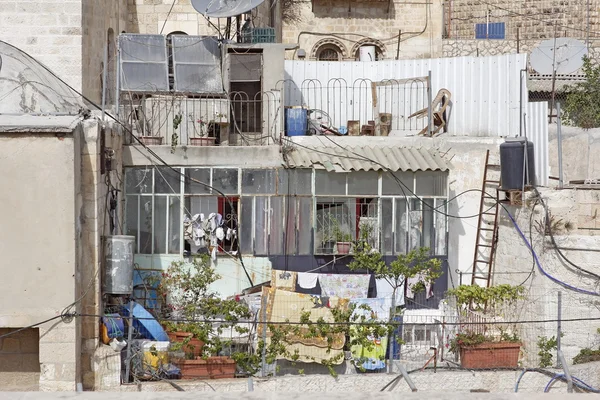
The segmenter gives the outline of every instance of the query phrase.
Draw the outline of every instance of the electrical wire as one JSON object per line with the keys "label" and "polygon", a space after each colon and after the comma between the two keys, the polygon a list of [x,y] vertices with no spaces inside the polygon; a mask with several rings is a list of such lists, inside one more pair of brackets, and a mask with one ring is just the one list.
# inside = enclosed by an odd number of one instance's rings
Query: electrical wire
{"label": "electrical wire", "polygon": [[159,34],[162,34],[168,20],[169,16],[170,16],[173,9],[177,1],[178,0],[173,0],[172,4],[168,12],[164,22],[160,31]]}
{"label": "electrical wire", "polygon": [[[169,164],[145,144],[128,128],[110,113],[106,113],[106,115],[122,127],[130,136],[150,154],[163,165],[169,168],[179,175],[183,176],[182,172]],[[53,76],[64,85],[67,87],[97,109],[101,111],[102,107],[97,104],[78,91],[58,76],[51,70],[43,64],[39,62],[25,51],[18,49]],[[203,182],[197,180],[193,178],[184,176],[184,177],[192,182],[211,189],[224,197],[229,204],[233,212],[237,213],[230,198],[218,189],[211,186]],[[239,249],[237,255],[242,267],[250,283],[250,286],[254,286],[252,279],[247,270],[243,261],[242,253]]]}
{"label": "electrical wire", "polygon": [[69,315],[59,314],[61,315],[54,316],[45,320],[35,323],[25,327],[20,328],[2,335],[0,335],[0,340],[7,337],[25,330],[28,329],[33,328],[46,323],[50,322],[54,320],[59,319],[63,320],[63,322],[65,322],[65,318],[69,322],[71,321],[68,319],[74,315]]}
{"label": "electrical wire", "polygon": [[594,277],[600,281],[600,275],[583,268],[577,265],[567,258],[557,244],[554,237],[549,210],[545,202],[536,187],[532,188],[543,207],[545,212],[545,225],[552,244],[555,250],[560,257],[570,265],[574,268],[586,274]]}

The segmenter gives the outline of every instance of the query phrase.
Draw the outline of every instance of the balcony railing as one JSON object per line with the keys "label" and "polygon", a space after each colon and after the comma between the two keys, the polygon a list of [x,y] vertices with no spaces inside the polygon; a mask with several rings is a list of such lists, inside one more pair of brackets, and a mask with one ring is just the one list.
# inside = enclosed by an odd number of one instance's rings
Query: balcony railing
{"label": "balcony railing", "polygon": [[[132,95],[123,101],[119,111],[120,121],[141,141],[148,145],[227,145],[248,146],[278,144],[283,131],[283,114],[281,108],[281,96],[279,91],[268,91],[251,94],[240,92],[231,92],[225,97],[207,97],[195,98],[182,95]],[[131,138],[128,144],[137,144],[136,140]]]}

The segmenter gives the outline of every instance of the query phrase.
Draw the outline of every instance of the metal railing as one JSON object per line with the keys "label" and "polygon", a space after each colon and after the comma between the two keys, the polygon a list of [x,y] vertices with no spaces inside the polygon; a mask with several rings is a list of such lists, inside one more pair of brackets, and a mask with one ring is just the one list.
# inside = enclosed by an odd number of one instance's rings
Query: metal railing
{"label": "metal railing", "polygon": [[[267,91],[254,94],[242,92],[232,92],[226,97],[219,96],[195,98],[182,95],[131,95],[120,104],[119,119],[129,131],[145,144],[156,145],[239,145],[249,146],[277,144],[283,129],[283,116],[281,110],[281,96],[279,91]],[[137,144],[136,140],[130,137],[128,144]]]}

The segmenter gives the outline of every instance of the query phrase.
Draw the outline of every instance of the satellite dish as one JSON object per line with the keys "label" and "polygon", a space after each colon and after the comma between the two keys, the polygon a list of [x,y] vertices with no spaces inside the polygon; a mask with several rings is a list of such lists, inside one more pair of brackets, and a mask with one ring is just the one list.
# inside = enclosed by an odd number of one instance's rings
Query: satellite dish
{"label": "satellite dish", "polygon": [[530,59],[531,66],[541,75],[552,75],[556,70],[556,74],[569,74],[578,70],[583,64],[583,57],[588,54],[587,47],[584,43],[578,40],[570,38],[557,38],[543,41],[531,52]]}
{"label": "satellite dish", "polygon": [[265,0],[191,0],[193,6],[196,11],[208,17],[223,18],[231,17],[246,13],[253,9],[262,3]]}

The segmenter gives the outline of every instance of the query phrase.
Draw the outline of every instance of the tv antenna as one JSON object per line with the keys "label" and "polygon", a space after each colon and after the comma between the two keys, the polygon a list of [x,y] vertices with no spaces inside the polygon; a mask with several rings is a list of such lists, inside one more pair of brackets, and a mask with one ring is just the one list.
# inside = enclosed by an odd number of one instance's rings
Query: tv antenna
{"label": "tv antenna", "polygon": [[264,0],[191,0],[192,5],[196,11],[207,17],[220,18],[225,18],[237,16],[248,12],[264,2]]}
{"label": "tv antenna", "polygon": [[533,69],[541,75],[570,74],[578,70],[583,64],[583,57],[588,54],[587,45],[577,39],[569,38],[556,38],[543,41],[531,52],[530,59],[530,64]]}

